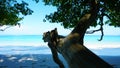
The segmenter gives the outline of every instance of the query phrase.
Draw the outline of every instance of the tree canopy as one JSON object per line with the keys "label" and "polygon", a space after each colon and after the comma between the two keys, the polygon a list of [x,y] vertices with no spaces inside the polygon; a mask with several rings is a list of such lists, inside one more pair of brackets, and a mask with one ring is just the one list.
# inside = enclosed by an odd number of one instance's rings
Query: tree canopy
{"label": "tree canopy", "polygon": [[[48,15],[46,15],[45,20],[49,20],[52,23],[61,23],[61,25],[62,25],[66,28],[72,28],[76,26],[76,25],[80,20],[83,15],[90,12],[89,10],[91,5],[90,2],[92,0],[42,0],[45,4],[46,5],[51,5],[57,7],[57,11],[55,11],[55,12]],[[23,16],[30,15],[34,12],[28,7],[30,5],[24,1],[26,0],[0,0],[0,26],[7,25],[19,25],[19,23],[17,23],[25,17]],[[109,24],[111,26],[120,27],[120,0],[96,0],[99,2],[100,6],[99,11],[97,15],[97,17],[91,26],[97,27],[96,26],[98,25],[103,26],[105,24]],[[40,1],[38,0],[31,0],[34,1],[37,3]],[[105,20],[105,21],[102,20],[106,19]]]}
{"label": "tree canopy", "polygon": [[[44,5],[51,5],[57,7],[57,11],[53,13],[49,14],[51,15],[46,15],[46,20],[48,20],[52,23],[60,23],[66,28],[70,28],[75,27],[75,25],[79,22],[81,18],[84,14],[89,13],[90,5],[91,7],[90,1],[92,0],[44,0],[42,1],[46,4]],[[96,19],[91,26],[97,27],[95,26],[99,25],[102,26],[104,24],[109,24],[111,26],[120,27],[120,0],[98,0],[99,4],[99,12],[97,13],[97,17]],[[106,19],[105,20],[105,21],[102,20]]]}
{"label": "tree canopy", "polygon": [[[22,0],[0,0],[0,27],[6,25],[14,26],[15,25],[19,25],[21,24],[17,23],[25,17],[23,16],[30,15],[34,12],[28,7],[29,5],[29,4]],[[40,0],[32,0],[35,1],[36,3]]]}

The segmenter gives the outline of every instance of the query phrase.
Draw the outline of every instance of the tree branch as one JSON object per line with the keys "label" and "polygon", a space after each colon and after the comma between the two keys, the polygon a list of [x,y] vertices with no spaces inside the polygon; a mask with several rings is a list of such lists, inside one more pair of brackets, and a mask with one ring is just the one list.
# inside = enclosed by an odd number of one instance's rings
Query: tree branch
{"label": "tree branch", "polygon": [[[11,25],[4,27],[6,28],[1,28],[5,25],[1,25],[0,23],[0,31],[4,31],[9,28],[13,26],[9,26]],[[21,25],[22,24],[18,23],[14,25],[17,26],[18,24],[19,29]]]}
{"label": "tree branch", "polygon": [[103,25],[102,24],[100,28],[101,34],[101,36],[99,40],[97,41],[101,41],[103,38],[104,34],[103,29]]}
{"label": "tree branch", "polygon": [[105,14],[102,14],[111,20],[111,17],[108,15],[104,13]]}
{"label": "tree branch", "polygon": [[101,31],[101,36],[99,40],[97,41],[101,41],[103,39],[104,33],[103,29],[103,25],[99,25],[102,26],[100,28],[96,30],[86,31],[86,34],[92,34],[96,32]]}
{"label": "tree branch", "polygon": [[101,31],[101,36],[99,40],[97,41],[101,41],[102,40],[104,35],[103,26],[104,24],[103,23],[104,11],[102,12],[101,10],[102,14],[101,12],[100,23],[100,28],[96,30],[89,31],[85,32],[88,34],[92,34],[96,32]]}
{"label": "tree branch", "polygon": [[84,42],[83,41],[85,33],[89,26],[96,20],[99,10],[99,2],[98,2],[95,0],[91,0],[90,2],[90,6],[89,4],[90,8],[89,13],[86,13],[80,20],[77,25],[73,30],[71,33],[71,34],[76,33],[77,33],[81,36],[79,36],[79,41],[82,46]]}
{"label": "tree branch", "polygon": [[100,28],[96,30],[94,30],[86,31],[86,34],[92,34],[101,30]]}
{"label": "tree branch", "polygon": [[0,29],[0,31],[4,31],[12,26],[8,26],[3,29]]}

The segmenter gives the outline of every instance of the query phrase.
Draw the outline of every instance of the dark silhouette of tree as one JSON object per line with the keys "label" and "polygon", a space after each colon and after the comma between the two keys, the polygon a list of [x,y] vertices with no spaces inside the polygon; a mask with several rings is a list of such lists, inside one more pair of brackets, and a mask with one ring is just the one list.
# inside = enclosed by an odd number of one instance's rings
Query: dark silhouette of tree
{"label": "dark silhouette of tree", "polygon": [[[20,23],[17,23],[25,17],[23,16],[30,15],[34,12],[27,6],[30,5],[23,0],[18,0],[20,1],[16,0],[0,0],[0,28],[5,25],[9,26],[4,29],[1,29],[1,31],[3,31],[11,26],[19,25],[20,27]],[[36,3],[40,0],[32,0],[35,1]]]}

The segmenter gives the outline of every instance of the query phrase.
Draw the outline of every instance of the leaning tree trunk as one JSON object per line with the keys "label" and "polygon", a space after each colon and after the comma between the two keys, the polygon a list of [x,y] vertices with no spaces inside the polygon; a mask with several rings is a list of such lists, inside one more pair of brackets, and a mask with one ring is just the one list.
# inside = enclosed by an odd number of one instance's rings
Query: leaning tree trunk
{"label": "leaning tree trunk", "polygon": [[58,46],[58,49],[59,51],[63,56],[67,62],[69,66],[69,68],[112,68],[112,66],[107,63],[100,58],[88,49],[83,45],[84,41],[83,41],[85,33],[88,27],[96,20],[98,12],[99,12],[99,4],[95,1],[97,0],[91,0],[90,4],[91,6],[90,12],[86,14],[83,16],[78,24],[68,36],[64,39],[64,44],[63,42],[62,47],[60,46]]}
{"label": "leaning tree trunk", "polygon": [[57,51],[55,47],[56,46],[52,46],[55,44],[49,43],[48,44],[48,45],[51,50],[53,59],[56,64],[58,64],[59,68],[65,68],[61,60],[59,59]]}
{"label": "leaning tree trunk", "polygon": [[87,12],[80,20],[77,25],[71,33],[71,34],[76,33],[78,33],[80,35],[80,39],[79,40],[80,44],[84,45],[83,44],[84,42],[83,38],[84,40],[84,36],[87,29],[92,23],[96,20],[98,12],[99,12],[99,2],[98,4],[96,0],[91,0],[90,4],[91,6],[91,8],[88,14]]}
{"label": "leaning tree trunk", "polygon": [[[90,3],[91,7],[90,12],[86,14],[83,16],[78,24],[68,36],[64,38],[60,39],[59,38],[56,40],[59,40],[55,43],[57,43],[55,50],[53,47],[56,45],[52,44],[54,45],[50,45],[51,50],[53,54],[53,58],[58,58],[54,60],[58,60],[58,62],[62,62],[60,61],[59,61],[56,51],[56,49],[59,53],[60,52],[67,62],[69,66],[69,68],[114,68],[96,55],[83,45],[84,42],[83,41],[85,33],[88,27],[94,22],[97,17],[97,15],[99,11],[99,4],[95,1],[97,0],[89,0],[91,1]],[[54,57],[55,56],[57,57]]]}

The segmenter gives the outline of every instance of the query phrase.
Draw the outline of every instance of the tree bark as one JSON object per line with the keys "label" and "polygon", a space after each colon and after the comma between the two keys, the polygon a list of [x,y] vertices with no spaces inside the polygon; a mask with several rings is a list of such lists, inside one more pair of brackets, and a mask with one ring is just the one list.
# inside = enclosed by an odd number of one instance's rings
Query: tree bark
{"label": "tree bark", "polygon": [[68,36],[64,39],[62,40],[64,41],[62,45],[61,43],[57,48],[59,53],[60,52],[66,60],[69,66],[69,68],[113,68],[113,67],[100,58],[88,49],[83,45],[84,43],[83,41],[85,33],[88,27],[96,20],[98,12],[99,12],[99,4],[95,1],[97,0],[91,0],[90,5],[91,3],[91,8],[90,12],[86,14],[83,16],[78,24]]}
{"label": "tree bark", "polygon": [[79,44],[75,44],[73,45],[72,45],[68,47],[63,50],[62,51],[61,53],[67,62],[69,66],[69,68],[113,68],[113,67],[97,56],[84,46],[83,46]]}
{"label": "tree bark", "polygon": [[[53,59],[54,58],[58,58],[58,56],[56,57],[54,57],[54,55],[57,55],[56,50],[59,52],[60,52],[67,62],[69,66],[69,68],[113,68],[113,67],[100,58],[88,49],[82,44],[84,44],[83,41],[85,33],[88,27],[94,22],[97,17],[97,13],[99,12],[99,4],[95,1],[97,0],[91,0],[90,5],[91,3],[91,9],[89,13],[88,13],[83,16],[78,24],[69,35],[64,38],[60,39],[61,38],[56,39],[59,41],[56,42],[57,44],[55,48],[56,49],[52,48],[56,45],[53,44],[51,48],[50,46],[53,55]],[[55,41],[54,39],[53,41]]]}
{"label": "tree bark", "polygon": [[61,60],[59,59],[57,51],[55,47],[56,46],[52,46],[55,44],[48,43],[49,48],[51,49],[52,55],[54,62],[58,64],[60,68],[65,68]]}
{"label": "tree bark", "polygon": [[73,30],[71,33],[71,34],[78,33],[80,35],[79,38],[80,36],[79,41],[82,46],[84,43],[84,36],[87,29],[92,23],[96,20],[98,12],[99,12],[99,3],[96,2],[96,0],[91,0],[90,4],[91,6],[91,8],[88,14],[87,12],[80,20],[77,25]]}

